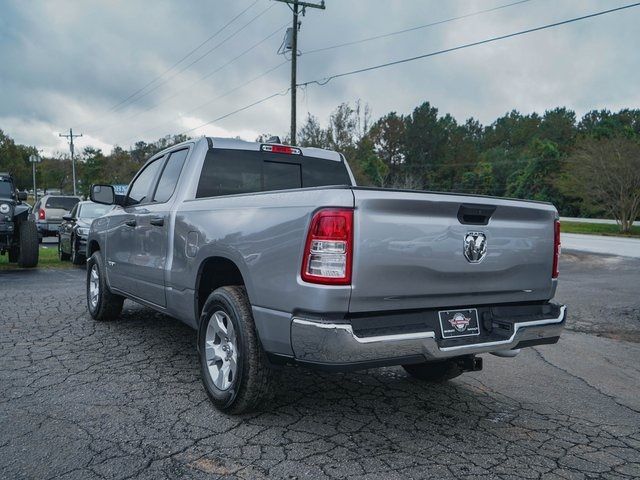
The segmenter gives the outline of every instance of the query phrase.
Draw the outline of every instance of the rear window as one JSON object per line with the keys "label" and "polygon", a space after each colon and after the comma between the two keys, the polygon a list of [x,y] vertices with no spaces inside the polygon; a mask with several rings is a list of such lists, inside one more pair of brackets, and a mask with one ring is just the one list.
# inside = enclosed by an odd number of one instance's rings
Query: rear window
{"label": "rear window", "polygon": [[342,162],[298,155],[290,155],[267,152],[218,149],[211,149],[206,155],[196,195],[197,198],[257,192],[334,185],[352,185],[346,167]]}
{"label": "rear window", "polygon": [[45,205],[45,208],[58,209],[63,209],[69,211],[79,202],[79,199],[74,197],[49,197]]}

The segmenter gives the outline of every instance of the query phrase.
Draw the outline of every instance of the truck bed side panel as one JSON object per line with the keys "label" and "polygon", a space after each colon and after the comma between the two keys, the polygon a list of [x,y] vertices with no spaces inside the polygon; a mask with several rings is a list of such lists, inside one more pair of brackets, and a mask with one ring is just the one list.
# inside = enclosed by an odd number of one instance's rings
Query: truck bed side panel
{"label": "truck bed side panel", "polygon": [[[288,333],[291,312],[302,310],[327,314],[347,311],[351,288],[347,286],[322,286],[306,284],[300,280],[301,259],[308,227],[313,212],[322,206],[353,207],[353,194],[349,189],[329,188],[274,192],[209,198],[183,202],[176,213],[172,262],[168,284],[174,290],[195,290],[199,268],[206,259],[212,257],[224,257],[234,262],[242,272],[251,304],[266,318],[286,318]],[[193,243],[194,237],[197,242],[196,252],[188,252],[187,238]],[[277,313],[286,311],[286,316]],[[181,298],[176,292],[175,299]]]}

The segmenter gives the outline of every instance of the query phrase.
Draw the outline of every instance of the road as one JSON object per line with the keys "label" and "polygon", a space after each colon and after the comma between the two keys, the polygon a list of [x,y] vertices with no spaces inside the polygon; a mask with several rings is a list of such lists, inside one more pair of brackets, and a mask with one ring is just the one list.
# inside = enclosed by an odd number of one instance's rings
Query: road
{"label": "road", "polygon": [[629,340],[640,340],[640,300],[637,295],[640,261],[570,253],[562,258],[559,298],[570,305],[569,329],[558,344],[527,349],[512,360],[485,355],[485,370],[464,375],[446,384],[425,384],[407,377],[401,368],[388,368],[348,374],[323,374],[290,367],[280,372],[277,396],[256,413],[235,417],[220,414],[211,406],[200,383],[195,348],[195,333],[175,320],[128,302],[120,321],[98,324],[87,317],[83,297],[83,270],[0,271],[0,386],[0,477],[10,479],[59,479],[269,478],[310,479],[339,478],[361,479],[476,478],[615,479],[640,477],[640,344]]}
{"label": "road", "polygon": [[570,217],[560,217],[560,222],[578,222],[583,223],[602,224],[615,225],[617,224],[616,220],[610,219],[598,219],[592,218]]}
{"label": "road", "polygon": [[636,258],[640,258],[640,239],[609,236],[561,233],[561,241],[563,250],[572,250],[593,253],[629,257]]}

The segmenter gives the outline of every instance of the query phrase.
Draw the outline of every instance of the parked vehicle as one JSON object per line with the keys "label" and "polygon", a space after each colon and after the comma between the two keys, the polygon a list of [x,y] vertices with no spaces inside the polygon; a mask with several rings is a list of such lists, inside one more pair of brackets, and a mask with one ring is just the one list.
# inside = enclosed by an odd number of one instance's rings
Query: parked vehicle
{"label": "parked vehicle", "polygon": [[7,173],[0,173],[0,255],[8,254],[8,259],[11,263],[16,262],[21,267],[29,268],[34,267],[38,264],[39,255],[38,234],[33,215],[29,206],[25,201],[27,197],[26,193],[17,191],[11,175]]}
{"label": "parked vehicle", "polygon": [[63,220],[59,228],[58,237],[58,250],[60,261],[71,260],[74,265],[80,265],[84,263],[86,259],[86,243],[91,223],[94,219],[104,215],[114,207],[88,201],[81,201],[75,205],[69,213],[62,216]]}
{"label": "parked vehicle", "polygon": [[92,223],[88,241],[87,294],[88,311],[95,320],[113,320],[120,314],[125,297],[178,318],[199,331],[197,343],[203,382],[212,402],[222,410],[237,413],[256,407],[269,393],[273,365],[294,363],[339,371],[401,364],[410,375],[425,380],[444,380],[482,367],[481,352],[513,357],[521,348],[557,342],[565,321],[565,307],[552,303],[557,283],[560,246],[558,212],[548,203],[453,194],[391,190],[357,187],[344,157],[332,151],[220,139],[204,138],[176,145],[153,156],[136,175],[125,196],[116,196],[112,185],[92,185],[92,201],[119,206]]}
{"label": "parked vehicle", "polygon": [[79,197],[72,196],[50,195],[45,195],[37,201],[33,208],[38,232],[40,239],[46,237],[57,236],[60,225],[63,219],[62,217],[68,212],[80,201]]}

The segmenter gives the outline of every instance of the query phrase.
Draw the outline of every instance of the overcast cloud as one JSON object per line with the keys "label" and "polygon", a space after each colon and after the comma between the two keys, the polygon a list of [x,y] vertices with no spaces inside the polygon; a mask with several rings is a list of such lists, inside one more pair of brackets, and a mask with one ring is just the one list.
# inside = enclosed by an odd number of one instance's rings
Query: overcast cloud
{"label": "overcast cloud", "polygon": [[[288,6],[269,0],[260,0],[213,40],[155,84],[148,94],[113,111],[112,107],[162,73],[255,0],[142,1],[138,0],[0,0],[0,128],[19,142],[34,145],[48,153],[67,150],[66,141],[57,135],[70,127],[85,136],[76,142],[80,148],[89,144],[108,150],[115,144],[127,147],[139,139],[150,141],[167,134],[180,133],[289,87],[289,65],[284,65],[227,96],[214,100],[284,61],[276,52],[284,36],[284,28],[241,58],[221,69],[226,63],[291,21]],[[565,105],[580,114],[595,108],[639,108],[640,40],[640,7],[545,31],[330,82],[325,87],[311,86],[299,92],[298,109],[300,120],[310,111],[324,123],[337,104],[361,99],[370,104],[374,118],[391,111],[406,113],[425,100],[461,121],[473,116],[486,124],[513,108],[526,113]],[[304,81],[525,29],[630,3],[617,1],[533,0],[508,8],[377,41],[299,57],[299,81]],[[309,10],[302,20],[299,49],[303,51],[389,32],[510,3],[516,0],[326,0],[326,11]],[[189,134],[196,135],[237,136],[251,140],[263,132],[286,134],[289,121],[289,96],[278,97]],[[184,72],[177,72],[263,12],[256,21]]]}

